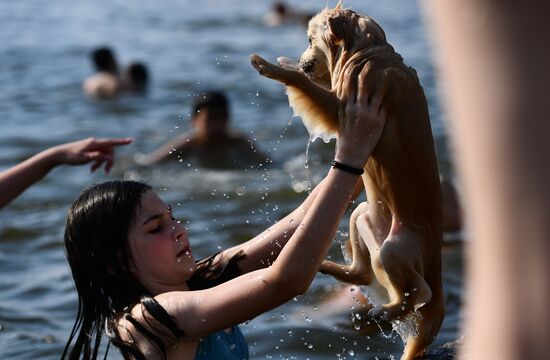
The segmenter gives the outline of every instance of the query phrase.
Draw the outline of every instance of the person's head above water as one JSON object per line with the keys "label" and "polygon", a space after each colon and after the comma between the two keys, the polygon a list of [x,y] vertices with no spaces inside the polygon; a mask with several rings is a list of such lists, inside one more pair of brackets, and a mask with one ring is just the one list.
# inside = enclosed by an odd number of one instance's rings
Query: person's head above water
{"label": "person's head above water", "polygon": [[120,314],[126,308],[140,301],[140,297],[157,295],[157,284],[169,285],[175,290],[181,288],[194,272],[195,262],[189,247],[189,242],[185,228],[173,219],[171,210],[158,196],[149,185],[133,181],[112,181],[92,186],[84,191],[69,209],[64,237],[65,249],[79,298],[79,308],[78,317],[71,335],[74,351],[91,350],[89,337],[100,336],[106,325],[108,329],[114,329],[116,325],[116,314]]}
{"label": "person's head above water", "polygon": [[274,12],[281,16],[283,16],[287,15],[288,11],[288,7],[287,6],[284,2],[280,1],[277,1],[273,3],[272,8]]}
{"label": "person's head above water", "polygon": [[192,121],[199,137],[207,137],[225,135],[227,132],[230,114],[229,105],[227,98],[223,92],[216,90],[208,90],[198,94],[193,100],[192,107]]}
{"label": "person's head above water", "polygon": [[119,70],[118,69],[118,65],[113,52],[110,48],[106,47],[101,47],[93,50],[91,55],[92,61],[97,71],[102,71],[117,74]]}
{"label": "person's head above water", "polygon": [[127,91],[136,93],[145,92],[147,88],[149,81],[149,73],[147,67],[143,63],[135,62],[130,64],[123,74],[122,77],[124,89]]}

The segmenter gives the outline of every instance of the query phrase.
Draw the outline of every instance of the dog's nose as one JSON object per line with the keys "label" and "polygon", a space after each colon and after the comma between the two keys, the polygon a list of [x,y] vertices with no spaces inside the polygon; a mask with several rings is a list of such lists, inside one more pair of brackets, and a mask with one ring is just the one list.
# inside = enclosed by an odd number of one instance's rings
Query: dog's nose
{"label": "dog's nose", "polygon": [[314,63],[313,61],[309,61],[307,62],[303,62],[300,64],[300,68],[301,68],[303,72],[308,73],[312,72],[314,68]]}

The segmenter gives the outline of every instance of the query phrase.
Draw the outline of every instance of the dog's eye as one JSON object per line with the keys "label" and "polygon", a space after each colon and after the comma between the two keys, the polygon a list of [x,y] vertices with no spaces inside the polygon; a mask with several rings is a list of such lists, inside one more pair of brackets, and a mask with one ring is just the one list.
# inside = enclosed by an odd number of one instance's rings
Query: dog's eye
{"label": "dog's eye", "polygon": [[308,41],[310,46],[312,45],[312,38],[310,37],[308,37]]}

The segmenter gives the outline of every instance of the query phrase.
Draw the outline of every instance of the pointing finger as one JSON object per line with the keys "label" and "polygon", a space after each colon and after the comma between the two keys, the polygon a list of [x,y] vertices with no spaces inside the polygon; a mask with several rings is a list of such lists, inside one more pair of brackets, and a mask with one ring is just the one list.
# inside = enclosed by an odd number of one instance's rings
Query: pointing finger
{"label": "pointing finger", "polygon": [[133,138],[128,137],[126,138],[116,138],[98,139],[95,141],[95,145],[99,147],[105,147],[118,146],[130,144],[132,141],[133,143]]}

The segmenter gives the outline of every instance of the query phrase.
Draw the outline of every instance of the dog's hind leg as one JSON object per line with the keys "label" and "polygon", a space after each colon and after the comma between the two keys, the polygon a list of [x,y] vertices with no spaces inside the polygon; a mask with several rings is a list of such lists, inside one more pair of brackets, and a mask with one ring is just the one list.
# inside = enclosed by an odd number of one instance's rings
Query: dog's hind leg
{"label": "dog's hind leg", "polygon": [[367,210],[367,202],[361,204],[355,209],[350,218],[349,229],[350,227],[350,238],[349,243],[351,250],[351,254],[352,260],[350,265],[344,265],[324,260],[319,270],[321,273],[328,274],[343,282],[359,285],[368,285],[372,279],[372,270],[370,262],[370,254],[364,241],[359,234],[356,223],[358,217]]}
{"label": "dog's hind leg", "polygon": [[411,232],[403,231],[397,235],[390,235],[384,242],[380,254],[380,259],[385,272],[386,272],[391,287],[388,291],[391,299],[390,303],[375,307],[368,314],[376,319],[387,320],[398,319],[406,314],[417,310],[432,300],[432,291],[421,274],[422,271],[421,267],[422,257],[418,252],[417,241],[416,235]]}
{"label": "dog's hind leg", "polygon": [[410,336],[405,339],[405,344],[404,353],[402,359],[412,359],[423,354],[426,348],[426,347],[434,341],[441,327],[445,313],[445,305],[443,295],[436,292],[435,291],[432,300],[420,309],[419,310],[421,316],[417,319],[417,336]]}
{"label": "dog's hind leg", "polygon": [[412,269],[407,269],[408,277],[413,278],[414,286],[408,280],[409,285],[402,285],[403,281],[396,281],[395,274],[387,274],[392,286],[390,293],[391,302],[375,307],[369,311],[369,316],[375,319],[384,320],[400,319],[407,314],[417,310],[431,300],[431,289],[422,277]]}
{"label": "dog's hind leg", "polygon": [[427,346],[432,343],[434,339],[430,337],[424,328],[425,322],[423,319],[418,319],[418,334],[415,336],[408,336],[405,340],[405,346],[401,360],[405,360],[414,359],[422,355],[425,351]]}

